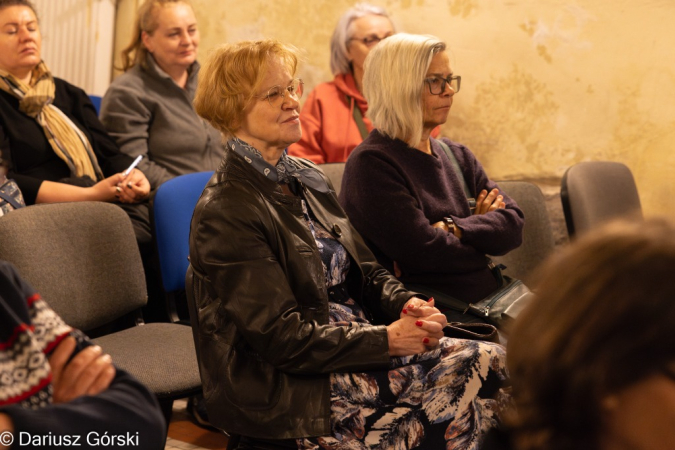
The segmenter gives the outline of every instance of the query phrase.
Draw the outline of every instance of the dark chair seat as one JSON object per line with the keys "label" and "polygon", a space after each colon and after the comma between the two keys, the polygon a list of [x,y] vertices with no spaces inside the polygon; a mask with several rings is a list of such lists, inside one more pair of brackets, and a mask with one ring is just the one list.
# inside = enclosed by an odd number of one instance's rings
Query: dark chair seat
{"label": "dark chair seat", "polygon": [[195,381],[200,379],[194,345],[186,346],[186,342],[192,343],[192,332],[189,326],[166,323],[151,323],[130,328],[108,335],[94,339],[106,352],[110,354],[117,366],[131,373],[143,383],[161,399],[166,398],[180,398],[201,392],[201,384],[196,385]]}
{"label": "dark chair seat", "polygon": [[491,257],[494,262],[504,264],[507,268],[504,273],[518,279],[527,280],[528,275],[544,261],[554,250],[554,241],[552,229],[546,205],[546,201],[539,187],[532,183],[523,181],[499,181],[498,186],[515,201],[524,213],[525,223],[523,230],[523,237],[521,246],[502,256]]}

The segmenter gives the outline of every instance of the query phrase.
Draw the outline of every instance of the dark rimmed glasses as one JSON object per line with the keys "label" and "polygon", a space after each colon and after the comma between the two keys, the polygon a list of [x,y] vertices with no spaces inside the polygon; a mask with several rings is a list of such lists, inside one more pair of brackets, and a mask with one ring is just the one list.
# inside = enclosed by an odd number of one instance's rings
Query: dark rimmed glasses
{"label": "dark rimmed glasses", "polygon": [[298,100],[302,97],[304,89],[304,84],[301,78],[294,79],[288,86],[284,87],[278,85],[270,88],[265,95],[256,97],[267,100],[272,107],[277,107],[281,106],[286,97],[287,94],[294,97]]}
{"label": "dark rimmed glasses", "polygon": [[438,95],[442,94],[445,90],[448,83],[452,89],[455,93],[459,92],[461,84],[461,76],[457,75],[458,76],[449,76],[446,78],[435,76],[427,78],[423,81],[429,86],[429,90],[432,95]]}
{"label": "dark rimmed glasses", "polygon": [[354,40],[358,41],[362,43],[367,47],[372,47],[381,41],[391,36],[392,36],[392,34],[388,34],[382,37],[380,37],[374,34],[367,36],[363,38],[356,38],[354,37],[347,40],[347,42],[353,41]]}

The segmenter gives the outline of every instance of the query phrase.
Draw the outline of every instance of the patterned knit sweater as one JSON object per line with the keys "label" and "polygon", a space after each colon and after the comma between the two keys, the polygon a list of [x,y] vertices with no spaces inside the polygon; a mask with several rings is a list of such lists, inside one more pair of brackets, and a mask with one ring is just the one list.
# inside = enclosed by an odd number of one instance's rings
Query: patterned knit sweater
{"label": "patterned knit sweater", "polygon": [[[77,339],[76,353],[93,343],[83,334],[68,326],[26,282],[22,280],[13,266],[0,260],[0,413],[10,416],[14,427],[13,439],[16,448],[53,448],[66,446],[77,440],[80,448],[100,448],[102,436],[124,436],[124,441],[119,437],[110,448],[131,448],[160,449],[164,447],[166,425],[155,396],[130,375],[119,369],[109,388],[95,396],[82,396],[66,403],[52,403],[52,375],[48,357],[61,341],[70,335]],[[3,444],[7,444],[7,436],[0,436]]]}

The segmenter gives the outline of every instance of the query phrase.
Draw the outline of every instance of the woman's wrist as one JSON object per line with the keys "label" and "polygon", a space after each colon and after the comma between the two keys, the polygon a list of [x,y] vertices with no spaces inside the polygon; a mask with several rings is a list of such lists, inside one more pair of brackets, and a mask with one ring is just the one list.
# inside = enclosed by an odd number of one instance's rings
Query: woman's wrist
{"label": "woman's wrist", "polygon": [[462,230],[457,225],[451,217],[444,217],[443,220],[444,223],[448,232],[454,234],[457,238],[461,238],[462,236]]}
{"label": "woman's wrist", "polygon": [[432,224],[432,227],[443,229],[445,231],[452,234],[458,238],[458,239],[462,237],[462,230],[457,225],[452,218],[448,217],[444,217],[441,221]]}

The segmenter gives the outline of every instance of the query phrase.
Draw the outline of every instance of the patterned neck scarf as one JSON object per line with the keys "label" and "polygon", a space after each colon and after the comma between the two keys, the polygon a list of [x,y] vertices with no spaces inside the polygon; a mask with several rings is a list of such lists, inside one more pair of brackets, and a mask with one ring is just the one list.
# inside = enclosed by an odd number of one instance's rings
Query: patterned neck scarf
{"label": "patterned neck scarf", "polygon": [[103,180],[103,175],[89,141],[79,128],[59,109],[53,105],[55,94],[55,85],[53,77],[43,61],[33,70],[30,86],[25,84],[10,74],[4,71],[0,71],[0,89],[8,93],[18,99],[20,111],[37,121],[41,126],[53,150],[68,166],[72,176],[78,177],[87,176],[94,180]]}
{"label": "patterned neck scarf", "polygon": [[322,193],[329,193],[330,189],[318,170],[311,168],[301,168],[297,167],[293,160],[288,155],[285,149],[275,167],[273,166],[264,159],[260,151],[259,151],[249,144],[236,137],[227,142],[226,146],[241,156],[259,172],[269,179],[280,184],[287,184],[292,186],[296,181],[304,185]]}

